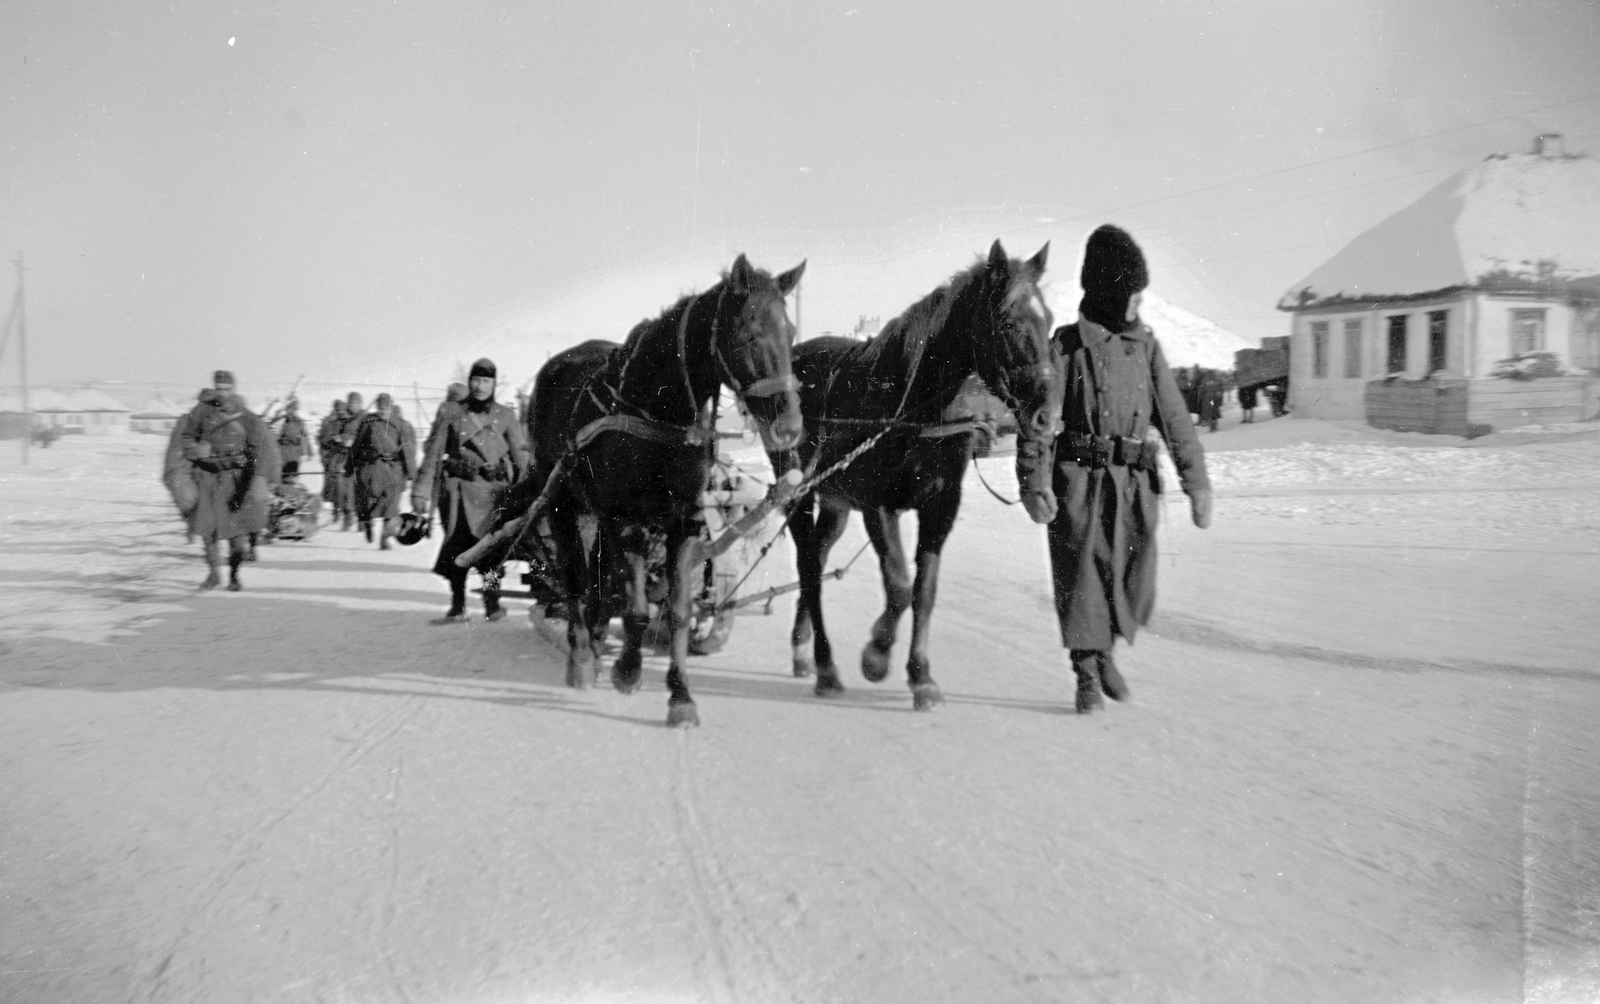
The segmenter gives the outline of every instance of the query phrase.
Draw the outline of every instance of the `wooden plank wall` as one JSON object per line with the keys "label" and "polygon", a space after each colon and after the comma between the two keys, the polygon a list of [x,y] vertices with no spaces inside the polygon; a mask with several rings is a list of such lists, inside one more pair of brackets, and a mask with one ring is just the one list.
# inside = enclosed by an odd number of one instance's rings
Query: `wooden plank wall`
{"label": "wooden plank wall", "polygon": [[1496,430],[1528,425],[1561,424],[1594,419],[1600,411],[1600,380],[1585,375],[1521,381],[1499,379],[1402,381],[1371,381],[1365,385],[1364,398],[1368,425],[1378,428],[1434,434],[1473,436]]}

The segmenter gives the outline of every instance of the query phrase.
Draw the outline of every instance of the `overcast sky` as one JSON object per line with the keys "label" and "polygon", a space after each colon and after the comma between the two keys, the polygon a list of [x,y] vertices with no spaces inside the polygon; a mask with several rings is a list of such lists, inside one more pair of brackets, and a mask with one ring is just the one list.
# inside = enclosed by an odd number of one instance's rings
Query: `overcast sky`
{"label": "overcast sky", "polygon": [[[1565,132],[1569,147],[1600,154],[1600,19],[1593,4],[1415,0],[1312,2],[751,2],[410,3],[279,0],[120,3],[16,0],[0,5],[0,253],[26,253],[31,363],[35,379],[169,380],[196,386],[219,364],[263,380],[341,371],[475,337],[478,321],[670,263],[701,262],[710,278],[740,250],[774,272],[808,256],[805,309],[808,332],[905,307],[904,284],[926,290],[998,236],[1023,256],[1052,238],[1052,276],[1073,276],[1082,239],[1099,222],[1121,222],[1145,243],[1164,296],[1250,338],[1286,330],[1275,299],[1349,240],[1456,170],[1498,150],[1525,150],[1539,131]],[[915,252],[948,249],[948,266],[896,280],[894,265]],[[665,289],[635,313],[665,305],[681,290]],[[9,302],[14,277],[0,270],[0,302]],[[3,381],[15,382],[15,353],[7,352]]]}

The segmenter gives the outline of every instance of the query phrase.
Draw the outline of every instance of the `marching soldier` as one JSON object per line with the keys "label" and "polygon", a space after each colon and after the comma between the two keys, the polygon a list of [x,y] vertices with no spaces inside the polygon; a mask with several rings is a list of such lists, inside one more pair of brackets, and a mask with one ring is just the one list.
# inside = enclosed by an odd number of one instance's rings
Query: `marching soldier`
{"label": "marching soldier", "polygon": [[1111,656],[1118,635],[1131,642],[1154,608],[1157,563],[1156,535],[1160,491],[1155,444],[1145,438],[1152,427],[1160,433],[1173,457],[1183,491],[1190,497],[1193,523],[1203,529],[1211,523],[1211,493],[1202,449],[1185,403],[1155,335],[1139,320],[1138,311],[1149,277],[1143,253],[1125,231],[1106,224],[1089,236],[1080,277],[1084,293],[1077,323],[1058,328],[1053,336],[1065,366],[1064,431],[1056,442],[1052,489],[1059,508],[1046,533],[1061,640],[1077,677],[1076,710],[1083,715],[1103,706],[1102,694],[1120,702],[1130,693]]}
{"label": "marching soldier", "polygon": [[359,521],[369,543],[373,540],[373,522],[378,523],[379,549],[388,550],[391,533],[390,520],[398,520],[400,501],[408,482],[416,473],[416,448],[414,432],[409,424],[400,418],[389,394],[381,393],[375,399],[373,412],[362,417],[354,434],[346,469],[352,479],[354,500]]}
{"label": "marching soldier", "polygon": [[[345,402],[337,399],[332,402],[329,414],[323,419],[319,427],[317,441],[319,454],[322,458],[324,474],[321,498],[332,506],[336,499],[335,469],[343,465],[337,464],[339,452],[337,437],[339,431],[342,427],[345,415]],[[341,514],[335,509],[333,514],[336,519]]]}
{"label": "marching soldier", "polygon": [[344,416],[335,434],[336,451],[332,468],[334,485],[334,499],[333,504],[336,518],[342,518],[342,530],[350,531],[355,521],[354,479],[348,472],[348,462],[356,431],[364,414],[363,399],[359,393],[352,392],[347,396]]}
{"label": "marching soldier", "polygon": [[163,482],[171,494],[186,525],[187,542],[192,543],[194,539],[194,515],[199,500],[193,464],[184,454],[185,439],[198,412],[215,401],[215,392],[210,387],[199,390],[197,407],[179,418],[170,434],[163,465]]}
{"label": "marching soldier", "polygon": [[297,475],[301,459],[310,455],[305,426],[297,411],[297,400],[291,396],[285,403],[277,438],[280,458],[283,464],[282,473],[285,479]]}
{"label": "marching soldier", "polygon": [[240,590],[239,565],[249,559],[250,536],[266,528],[269,496],[282,474],[276,444],[265,423],[245,407],[242,398],[232,392],[233,379],[226,371],[217,371],[212,400],[194,409],[182,437],[182,456],[192,464],[198,499],[190,523],[192,532],[201,538],[209,572],[200,589],[213,589],[219,584],[219,543],[226,538],[229,545],[229,591]]}
{"label": "marching soldier", "polygon": [[[512,485],[526,474],[529,462],[525,435],[511,410],[495,401],[496,368],[489,359],[479,359],[471,368],[466,398],[458,405],[442,404],[412,491],[412,510],[423,515],[431,511],[437,486],[439,520],[444,539],[433,570],[450,583],[452,605],[438,624],[465,621],[465,592],[468,570],[455,567],[455,558],[472,547],[489,528]],[[499,604],[499,568],[485,565],[477,568],[484,578],[483,596],[486,620],[497,621],[505,615]]]}

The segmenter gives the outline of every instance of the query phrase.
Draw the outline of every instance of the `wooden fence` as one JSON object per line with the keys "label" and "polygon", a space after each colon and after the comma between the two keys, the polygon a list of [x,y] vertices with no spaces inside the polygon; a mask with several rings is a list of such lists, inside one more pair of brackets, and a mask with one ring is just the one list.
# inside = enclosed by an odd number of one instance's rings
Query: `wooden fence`
{"label": "wooden fence", "polygon": [[1363,395],[1368,424],[1377,428],[1472,437],[1519,426],[1569,423],[1594,419],[1600,411],[1600,380],[1589,376],[1569,376],[1523,381],[1503,379],[1432,379],[1419,381],[1385,380],[1367,382]]}

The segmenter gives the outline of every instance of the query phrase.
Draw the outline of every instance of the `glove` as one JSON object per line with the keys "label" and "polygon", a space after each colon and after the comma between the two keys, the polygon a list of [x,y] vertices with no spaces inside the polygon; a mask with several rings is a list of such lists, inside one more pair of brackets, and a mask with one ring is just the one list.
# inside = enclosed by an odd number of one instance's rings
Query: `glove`
{"label": "glove", "polygon": [[1047,489],[1042,492],[1024,492],[1021,497],[1022,504],[1033,522],[1043,525],[1052,523],[1056,517],[1058,510],[1058,502],[1054,492]]}
{"label": "glove", "polygon": [[1212,493],[1210,489],[1197,489],[1189,493],[1192,513],[1192,519],[1195,526],[1201,529],[1206,529],[1211,525],[1212,509]]}

